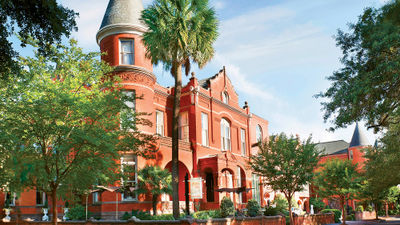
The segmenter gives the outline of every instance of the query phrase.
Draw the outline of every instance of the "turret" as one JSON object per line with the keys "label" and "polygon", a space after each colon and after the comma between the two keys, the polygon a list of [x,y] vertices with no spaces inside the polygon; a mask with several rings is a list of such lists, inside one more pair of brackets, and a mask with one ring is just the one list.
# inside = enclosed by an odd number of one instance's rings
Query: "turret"
{"label": "turret", "polygon": [[362,166],[366,159],[364,158],[364,154],[361,149],[368,147],[366,146],[369,146],[368,141],[366,137],[359,127],[358,123],[357,122],[355,128],[348,150],[348,155],[349,159],[353,161],[353,163],[355,163],[359,164],[359,168],[362,168]]}
{"label": "turret", "polygon": [[[145,112],[152,113],[154,110],[153,100],[154,96],[154,86],[156,82],[156,78],[152,72],[153,70],[151,60],[145,57],[146,50],[142,40],[143,33],[146,32],[147,28],[140,19],[141,13],[143,9],[143,5],[141,0],[110,0],[109,2],[99,30],[96,36],[97,43],[99,44],[101,52],[105,52],[107,54],[102,56],[102,60],[106,61],[110,65],[115,67],[115,74],[122,77],[124,89],[133,93],[138,97],[140,96],[144,99],[137,99],[134,105],[137,112]],[[156,128],[143,127],[141,130],[152,132]]]}

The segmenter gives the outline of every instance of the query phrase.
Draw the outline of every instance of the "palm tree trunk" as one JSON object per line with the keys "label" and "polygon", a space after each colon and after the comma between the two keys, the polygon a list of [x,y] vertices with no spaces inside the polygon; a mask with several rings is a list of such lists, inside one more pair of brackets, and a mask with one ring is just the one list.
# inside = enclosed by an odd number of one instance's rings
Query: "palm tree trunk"
{"label": "palm tree trunk", "polygon": [[52,193],[52,221],[53,225],[57,225],[58,221],[57,220],[58,215],[57,208],[57,197],[56,190],[52,190],[51,195]]}
{"label": "palm tree trunk", "polygon": [[158,195],[154,195],[152,196],[152,200],[153,214],[154,216],[157,215],[157,203]]}
{"label": "palm tree trunk", "polygon": [[182,65],[176,62],[175,70],[176,68],[175,75],[175,83],[174,100],[173,109],[172,132],[172,187],[173,191],[172,195],[173,205],[173,215],[175,219],[178,219],[180,214],[179,209],[179,151],[178,138],[179,133],[178,128],[178,124],[180,108],[180,101],[182,85]]}

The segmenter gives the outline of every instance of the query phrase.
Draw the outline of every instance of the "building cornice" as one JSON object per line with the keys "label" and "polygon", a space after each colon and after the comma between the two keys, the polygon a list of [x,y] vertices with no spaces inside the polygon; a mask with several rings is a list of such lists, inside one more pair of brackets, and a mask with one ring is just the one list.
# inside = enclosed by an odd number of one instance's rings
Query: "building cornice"
{"label": "building cornice", "polygon": [[150,71],[142,67],[137,66],[133,65],[117,65],[119,66],[115,66],[114,71],[117,72],[133,72],[140,73],[145,75],[151,79],[154,81],[152,82],[156,82],[156,76]]}
{"label": "building cornice", "polygon": [[250,117],[251,116],[243,112],[236,108],[224,103],[221,101],[213,97],[211,97],[201,92],[199,92],[199,95],[202,97],[208,99],[206,100],[210,100],[210,99],[214,102],[218,104],[235,112],[241,115],[246,117]]}
{"label": "building cornice", "polygon": [[148,30],[145,26],[139,25],[127,24],[122,23],[118,24],[114,24],[108,25],[102,28],[97,32],[96,37],[97,44],[100,45],[101,40],[108,36],[118,34],[134,34],[141,35]]}

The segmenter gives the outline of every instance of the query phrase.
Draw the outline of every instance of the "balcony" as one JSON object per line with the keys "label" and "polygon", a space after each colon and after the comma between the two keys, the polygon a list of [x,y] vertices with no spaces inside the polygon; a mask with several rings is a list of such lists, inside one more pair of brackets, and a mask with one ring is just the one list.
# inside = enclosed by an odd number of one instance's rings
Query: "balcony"
{"label": "balcony", "polygon": [[[172,138],[170,137],[161,137],[160,135],[159,139],[160,141],[160,145],[165,147],[172,148]],[[190,145],[190,142],[179,140],[179,150],[181,151],[185,151],[192,152]]]}

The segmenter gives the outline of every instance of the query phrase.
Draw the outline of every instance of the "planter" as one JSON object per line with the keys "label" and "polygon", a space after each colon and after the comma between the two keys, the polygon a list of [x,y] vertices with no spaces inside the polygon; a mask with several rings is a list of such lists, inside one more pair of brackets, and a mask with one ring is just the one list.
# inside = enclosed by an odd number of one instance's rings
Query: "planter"
{"label": "planter", "polygon": [[373,210],[372,212],[366,211],[362,211],[364,212],[355,212],[355,219],[358,220],[371,220],[376,219],[376,214]]}
{"label": "planter", "polygon": [[67,214],[69,209],[68,208],[64,208],[64,210],[63,221],[67,221],[68,219]]}
{"label": "planter", "polygon": [[42,209],[43,211],[44,216],[42,217],[42,221],[49,221],[49,218],[47,214],[48,214],[48,208],[44,208]]}
{"label": "planter", "polygon": [[11,221],[11,217],[9,216],[12,210],[11,208],[6,208],[2,210],[6,211],[5,212],[5,216],[6,215],[2,220],[4,222],[10,222]]}

